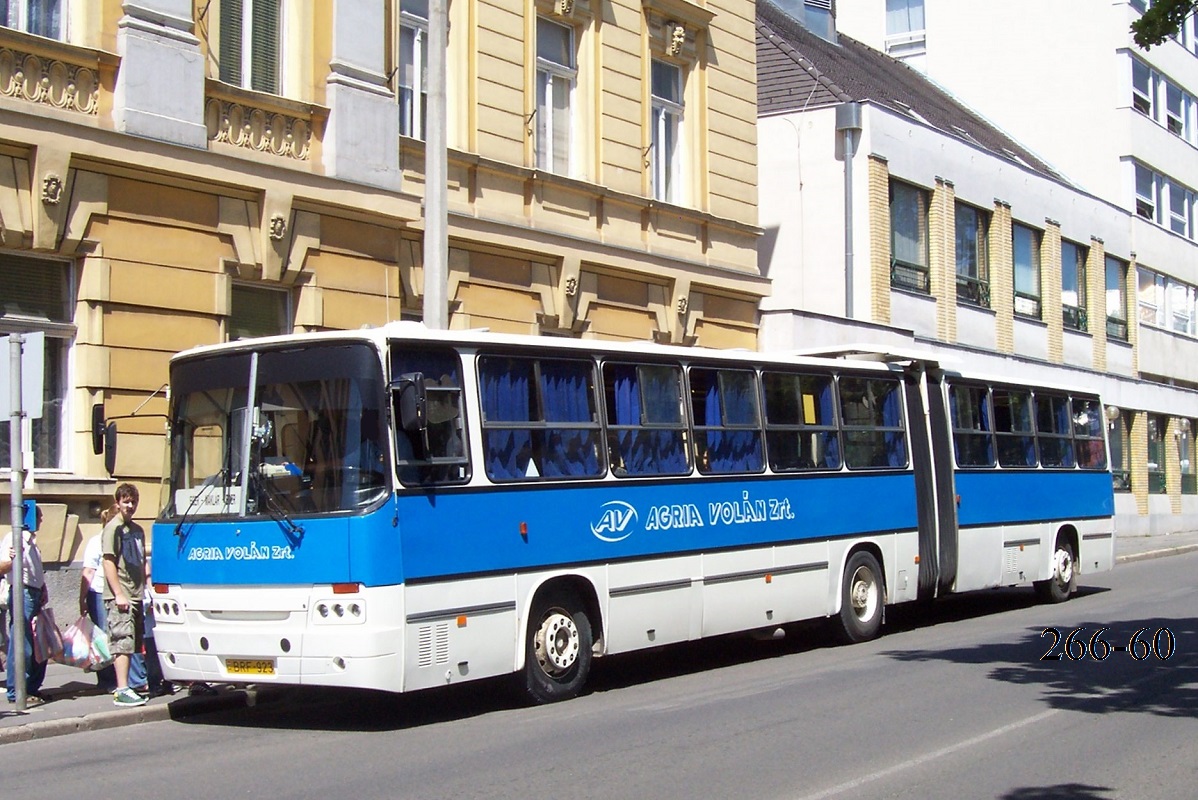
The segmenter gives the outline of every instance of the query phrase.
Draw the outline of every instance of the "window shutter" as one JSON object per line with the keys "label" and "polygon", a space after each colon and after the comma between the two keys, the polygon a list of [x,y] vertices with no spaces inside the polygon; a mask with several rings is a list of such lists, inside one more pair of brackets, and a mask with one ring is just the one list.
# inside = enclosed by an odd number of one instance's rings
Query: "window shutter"
{"label": "window shutter", "polygon": [[241,72],[242,54],[243,7],[242,0],[221,0],[220,9],[220,49],[219,53],[220,81],[237,86],[242,86]]}
{"label": "window shutter", "polygon": [[290,332],[288,300],[288,294],[283,291],[236,285],[232,289],[231,316],[228,327],[228,339],[232,341],[238,339],[282,334]]}
{"label": "window shutter", "polygon": [[252,5],[251,60],[251,89],[274,94],[280,93],[279,73],[280,43],[280,0],[255,0]]}

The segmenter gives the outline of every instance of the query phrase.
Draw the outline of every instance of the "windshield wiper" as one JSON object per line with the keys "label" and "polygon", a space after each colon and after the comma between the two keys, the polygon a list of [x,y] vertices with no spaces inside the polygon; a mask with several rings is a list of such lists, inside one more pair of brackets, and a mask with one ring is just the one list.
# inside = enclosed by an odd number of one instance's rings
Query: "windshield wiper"
{"label": "windshield wiper", "polygon": [[198,490],[193,496],[187,507],[180,516],[178,522],[175,527],[174,534],[178,537],[182,537],[182,529],[184,524],[199,500],[205,493],[205,491],[214,485],[226,475],[226,469],[222,468],[207,478],[199,485]]}
{"label": "windshield wiper", "polygon": [[281,492],[273,483],[265,478],[256,470],[252,470],[251,474],[255,485],[264,499],[267,512],[269,516],[289,532],[290,538],[294,538],[297,542],[303,538],[304,528],[293,521],[279,499]]}

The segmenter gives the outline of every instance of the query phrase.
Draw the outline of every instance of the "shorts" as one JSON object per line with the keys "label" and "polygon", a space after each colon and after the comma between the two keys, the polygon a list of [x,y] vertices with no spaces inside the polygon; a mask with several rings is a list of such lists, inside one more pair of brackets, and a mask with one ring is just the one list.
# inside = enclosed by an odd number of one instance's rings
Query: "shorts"
{"label": "shorts", "polygon": [[113,656],[122,655],[130,655],[142,652],[144,625],[142,603],[133,603],[124,611],[119,610],[115,600],[105,600],[106,618],[110,652]]}

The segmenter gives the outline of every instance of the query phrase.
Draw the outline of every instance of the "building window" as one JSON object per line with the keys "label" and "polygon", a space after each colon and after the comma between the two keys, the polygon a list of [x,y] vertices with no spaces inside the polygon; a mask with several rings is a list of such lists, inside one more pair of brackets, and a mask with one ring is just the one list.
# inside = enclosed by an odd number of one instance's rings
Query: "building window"
{"label": "building window", "polygon": [[219,60],[221,81],[247,89],[274,94],[281,93],[281,0],[222,0],[220,7],[219,30]]}
{"label": "building window", "polygon": [[1138,270],[1137,283],[1137,291],[1140,321],[1158,327],[1165,326],[1166,308],[1166,276],[1141,267]]}
{"label": "building window", "polygon": [[539,169],[566,175],[571,174],[571,139],[573,98],[577,77],[574,29],[537,17],[536,129],[536,164]]}
{"label": "building window", "polygon": [[1195,465],[1193,461],[1193,439],[1195,428],[1195,419],[1183,418],[1179,420],[1177,434],[1179,462],[1181,475],[1181,490],[1183,494],[1198,494],[1198,480],[1196,480]]}
{"label": "building window", "polygon": [[63,39],[63,28],[61,16],[61,0],[7,0],[0,5],[0,26],[21,30],[36,35],[54,39]]}
{"label": "building window", "polygon": [[653,58],[651,65],[651,138],[651,163],[652,191],[655,199],[675,203],[680,202],[682,178],[682,132],[684,105],[682,68]]}
{"label": "building window", "polygon": [[1167,417],[1156,414],[1148,414],[1148,490],[1150,494],[1163,494],[1166,490],[1165,437],[1167,426]]}
{"label": "building window", "polygon": [[1142,165],[1135,164],[1136,214],[1141,217],[1156,222],[1160,222],[1157,212],[1157,192],[1155,176],[1153,172]]}
{"label": "building window", "polygon": [[[0,334],[6,359],[9,352],[7,336],[12,333],[35,334],[43,338],[43,389],[40,409],[23,408],[25,416],[20,425],[24,449],[33,453],[32,463],[24,465],[30,469],[65,469],[65,447],[68,436],[66,400],[68,393],[67,368],[69,352],[76,331],[72,322],[73,300],[70,264],[0,253],[0,286],[5,287],[0,302]],[[0,422],[0,468],[11,469],[11,425],[7,418]],[[26,336],[25,359],[30,357],[33,344]],[[2,391],[10,392],[10,385],[6,379]]]}
{"label": "building window", "polygon": [[291,318],[290,295],[288,291],[235,284],[232,288],[231,311],[228,327],[228,341],[234,340],[291,333],[293,328]]}
{"label": "building window", "polygon": [[1128,339],[1128,332],[1126,294],[1126,279],[1127,264],[1111,256],[1107,256],[1105,262],[1105,275],[1107,330],[1108,337],[1125,341]]}
{"label": "building window", "polygon": [[1198,335],[1196,328],[1196,311],[1198,311],[1198,288],[1178,281],[1169,281],[1168,289],[1169,314],[1173,331],[1193,336]]}
{"label": "building window", "polygon": [[1087,330],[1085,265],[1087,256],[1087,248],[1066,240],[1061,241],[1062,305],[1063,323],[1066,328],[1083,331]]}
{"label": "building window", "polygon": [[886,31],[885,48],[888,55],[898,58],[923,52],[926,45],[926,34],[924,0],[886,0]]}
{"label": "building window", "polygon": [[1193,239],[1192,210],[1194,203],[1194,195],[1186,190],[1183,186],[1171,182],[1168,187],[1169,209],[1170,229],[1174,232]]}
{"label": "building window", "polygon": [[1133,79],[1132,83],[1133,93],[1133,109],[1153,118],[1154,74],[1148,66],[1137,59],[1132,59]]}
{"label": "building window", "polygon": [[927,293],[929,289],[929,243],[928,224],[929,192],[906,183],[890,181],[891,259],[891,285],[897,287]]}
{"label": "building window", "polygon": [[424,140],[426,133],[428,4],[427,0],[401,0],[399,34],[400,32],[397,99],[399,103],[400,135]]}
{"label": "building window", "polygon": [[1040,232],[1017,223],[1012,225],[1013,237],[1013,245],[1015,304],[1015,312],[1020,315],[1041,318],[1040,269]]}
{"label": "building window", "polygon": [[1131,429],[1131,413],[1126,411],[1120,411],[1113,420],[1108,420],[1108,439],[1110,449],[1113,487],[1116,492],[1131,492],[1130,469],[1130,456],[1131,450],[1129,433]]}
{"label": "building window", "polygon": [[990,308],[990,297],[988,275],[988,214],[971,206],[957,203],[955,211],[955,247],[958,302]]}
{"label": "building window", "polygon": [[1172,134],[1186,138],[1185,125],[1187,98],[1184,92],[1176,84],[1168,83],[1166,87],[1166,127]]}

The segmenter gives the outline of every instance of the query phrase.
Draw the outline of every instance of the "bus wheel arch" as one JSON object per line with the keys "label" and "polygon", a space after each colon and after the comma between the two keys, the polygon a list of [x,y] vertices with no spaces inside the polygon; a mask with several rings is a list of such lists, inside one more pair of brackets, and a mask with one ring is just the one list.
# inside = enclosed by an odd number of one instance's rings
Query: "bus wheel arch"
{"label": "bus wheel arch", "polygon": [[529,605],[523,641],[523,667],[521,671],[525,692],[534,703],[541,704],[569,699],[580,693],[587,680],[594,655],[597,631],[602,629],[594,588],[584,579],[567,577],[548,581],[536,590]]}
{"label": "bus wheel arch", "polygon": [[1051,603],[1059,603],[1068,600],[1076,588],[1078,569],[1078,534],[1074,526],[1064,526],[1057,532],[1053,549],[1051,563],[1051,575],[1048,579],[1034,582],[1035,590],[1042,600]]}
{"label": "bus wheel arch", "polygon": [[877,548],[869,545],[854,547],[847,555],[840,585],[839,611],[836,619],[838,639],[847,644],[863,642],[876,638],[880,631],[887,596],[881,555]]}

